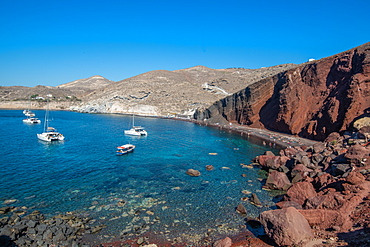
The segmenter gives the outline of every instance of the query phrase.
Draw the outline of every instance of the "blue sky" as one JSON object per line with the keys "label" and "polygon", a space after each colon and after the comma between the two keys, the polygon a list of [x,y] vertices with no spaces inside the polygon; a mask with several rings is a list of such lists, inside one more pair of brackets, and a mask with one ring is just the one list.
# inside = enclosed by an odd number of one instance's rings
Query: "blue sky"
{"label": "blue sky", "polygon": [[100,75],[114,81],[118,81],[153,70],[176,70],[201,65],[216,69],[238,67],[253,69],[287,63],[304,63],[310,58],[319,59],[345,51],[370,41],[370,0],[356,0],[348,1],[336,0],[286,1],[282,0],[264,1],[231,0],[227,1],[180,0],[176,1],[143,1],[48,0],[1,0],[0,5],[1,12],[0,19],[0,86],[28,86],[45,85],[54,86],[95,75]]}

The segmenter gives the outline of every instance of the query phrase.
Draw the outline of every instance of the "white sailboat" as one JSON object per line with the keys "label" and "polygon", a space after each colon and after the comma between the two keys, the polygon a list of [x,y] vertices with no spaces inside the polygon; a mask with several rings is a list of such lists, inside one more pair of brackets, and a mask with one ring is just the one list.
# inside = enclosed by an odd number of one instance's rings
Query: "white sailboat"
{"label": "white sailboat", "polygon": [[49,116],[48,103],[47,103],[45,115],[44,126],[44,132],[40,134],[37,134],[38,139],[49,142],[56,141],[63,141],[65,137],[54,128],[53,127],[49,127]]}
{"label": "white sailboat", "polygon": [[132,128],[128,130],[124,130],[124,132],[126,135],[141,136],[147,136],[147,132],[143,127],[139,126],[135,126],[134,121],[134,113],[133,115],[133,119],[132,117],[133,123]]}

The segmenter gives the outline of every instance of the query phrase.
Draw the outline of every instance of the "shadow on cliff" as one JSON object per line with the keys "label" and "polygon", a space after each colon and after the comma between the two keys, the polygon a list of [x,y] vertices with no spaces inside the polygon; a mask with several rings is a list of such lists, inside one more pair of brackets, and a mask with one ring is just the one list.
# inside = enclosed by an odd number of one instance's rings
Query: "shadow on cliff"
{"label": "shadow on cliff", "polygon": [[281,110],[282,104],[281,106],[282,98],[281,92],[286,82],[286,72],[285,72],[278,75],[277,81],[274,87],[273,94],[262,107],[259,113],[259,118],[262,125],[267,129],[273,131],[286,133],[291,134],[290,128],[288,124],[281,120],[278,120],[278,116]]}

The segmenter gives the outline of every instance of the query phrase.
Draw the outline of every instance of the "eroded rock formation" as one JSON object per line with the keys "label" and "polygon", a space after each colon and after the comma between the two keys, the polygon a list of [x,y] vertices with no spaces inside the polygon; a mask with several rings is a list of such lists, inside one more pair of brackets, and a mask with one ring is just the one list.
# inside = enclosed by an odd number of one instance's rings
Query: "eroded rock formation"
{"label": "eroded rock formation", "polygon": [[242,90],[215,103],[210,107],[204,110],[198,110],[194,115],[197,120],[203,120],[215,123],[214,118],[220,120],[220,116],[230,122],[278,131],[318,140],[323,140],[332,132],[347,129],[359,118],[366,115],[370,110],[370,42],[361,46],[339,54],[313,62],[310,62],[255,83]]}

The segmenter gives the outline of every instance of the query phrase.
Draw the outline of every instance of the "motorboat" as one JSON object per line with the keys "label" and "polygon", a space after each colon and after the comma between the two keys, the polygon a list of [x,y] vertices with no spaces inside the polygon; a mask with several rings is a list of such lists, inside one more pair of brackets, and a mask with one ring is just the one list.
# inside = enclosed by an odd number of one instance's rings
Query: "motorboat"
{"label": "motorboat", "polygon": [[24,110],[23,113],[25,116],[30,117],[34,117],[35,115],[32,111],[28,110]]}
{"label": "motorboat", "polygon": [[40,134],[37,134],[38,139],[49,142],[54,141],[62,141],[66,138],[61,133],[57,132],[55,128],[51,127],[48,127],[47,130]]}
{"label": "motorboat", "polygon": [[29,124],[37,124],[41,123],[41,120],[37,118],[30,117],[22,120],[24,121],[22,122]]}
{"label": "motorboat", "polygon": [[139,126],[134,126],[129,130],[124,130],[124,132],[126,135],[141,136],[147,136],[147,132],[146,131],[143,127]]}
{"label": "motorboat", "polygon": [[136,146],[131,144],[124,144],[126,145],[118,146],[117,149],[116,154],[119,155],[123,155],[128,153],[133,152]]}

